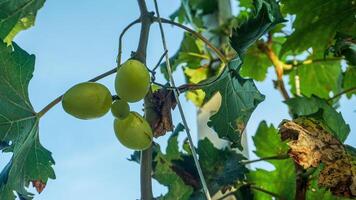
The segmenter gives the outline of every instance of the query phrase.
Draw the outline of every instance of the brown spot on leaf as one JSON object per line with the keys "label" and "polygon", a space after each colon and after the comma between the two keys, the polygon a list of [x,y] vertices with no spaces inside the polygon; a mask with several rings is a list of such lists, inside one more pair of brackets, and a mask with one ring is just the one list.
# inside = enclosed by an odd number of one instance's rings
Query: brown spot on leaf
{"label": "brown spot on leaf", "polygon": [[40,193],[43,191],[46,186],[46,183],[42,183],[44,182],[38,180],[34,180],[33,182],[32,180],[32,184],[35,189],[36,187],[37,192]]}
{"label": "brown spot on leaf", "polygon": [[279,131],[283,140],[287,140],[287,143],[291,149],[290,149],[289,154],[294,160],[297,163],[305,169],[313,167],[318,167],[322,162],[325,166],[319,174],[318,185],[330,189],[333,194],[336,195],[346,197],[356,197],[356,166],[352,161],[352,157],[347,153],[345,148],[342,143],[337,140],[322,124],[321,122],[311,118],[299,118],[292,121],[286,120],[281,123]]}

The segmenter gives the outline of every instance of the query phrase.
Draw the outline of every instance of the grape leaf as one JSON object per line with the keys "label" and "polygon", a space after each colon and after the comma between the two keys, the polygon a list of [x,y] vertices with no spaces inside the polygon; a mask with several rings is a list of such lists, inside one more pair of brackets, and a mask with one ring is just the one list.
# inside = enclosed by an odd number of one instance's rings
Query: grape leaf
{"label": "grape leaf", "polygon": [[343,32],[352,35],[356,35],[356,24],[354,20],[354,13],[356,12],[356,8],[353,0],[334,1],[316,0],[311,1],[307,0],[296,1],[294,0],[282,0],[284,12],[291,14],[295,14],[296,18],[293,24],[294,32],[288,37],[286,42],[283,45],[282,54],[288,51],[296,51],[300,52],[312,47],[314,51],[320,50],[323,52],[327,48],[328,44],[333,38],[337,32]]}
{"label": "grape leaf", "polygon": [[320,120],[330,129],[332,134],[339,140],[344,143],[350,131],[350,127],[344,120],[341,113],[336,111],[334,108],[329,105],[326,101],[316,97],[296,97],[290,99],[285,102],[289,107],[292,114],[296,117],[305,116],[309,116],[313,115],[313,117]]}
{"label": "grape leaf", "polygon": [[[199,68],[201,65],[201,61],[208,58],[204,51],[203,46],[204,48],[204,43],[194,37],[189,33],[185,33],[179,49],[175,55],[170,58],[170,62],[172,70],[172,72],[176,70],[176,68],[180,65],[187,66],[185,67],[196,69],[194,68]],[[168,76],[166,63],[165,62],[160,65],[161,74],[162,72],[167,80],[168,80]]]}
{"label": "grape leaf", "polygon": [[[343,86],[344,90],[350,89],[351,88],[355,88],[356,86],[356,67],[349,66],[346,70],[344,74],[343,82]],[[352,96],[352,95],[356,95],[356,91],[345,94],[349,98],[353,97]]]}
{"label": "grape leaf", "polygon": [[31,181],[39,181],[45,185],[49,178],[54,179],[55,175],[52,166],[54,163],[51,153],[42,146],[39,141],[39,133],[38,126],[39,118],[33,109],[28,96],[28,84],[31,79],[34,68],[35,59],[35,55],[30,55],[14,43],[12,47],[7,47],[6,44],[1,42],[0,45],[0,133],[0,143],[12,144],[3,149],[4,152],[12,152],[13,154],[10,161],[0,174],[0,196],[8,196],[10,200],[15,190],[23,199],[31,199],[33,195],[26,191],[25,187],[27,187]]}
{"label": "grape leaf", "polygon": [[244,62],[241,68],[240,74],[244,77],[248,77],[253,79],[257,81],[261,81],[265,80],[267,72],[268,67],[271,66],[271,62],[269,60],[267,56],[258,49],[257,45],[254,45],[249,48],[244,56]]}
{"label": "grape leaf", "polygon": [[253,0],[254,8],[253,16],[252,16],[246,21],[233,31],[230,39],[231,41],[231,45],[237,52],[240,55],[244,54],[249,47],[258,39],[278,24],[285,21],[281,15],[278,3],[274,0]]}
{"label": "grape leaf", "polygon": [[[264,96],[259,92],[251,79],[242,79],[238,73],[242,61],[237,57],[229,63],[222,73],[219,79],[213,83],[203,87],[203,89],[206,94],[205,100],[209,100],[215,93],[219,92],[222,97],[222,102],[218,112],[211,116],[208,125],[214,129],[222,139],[226,139],[232,142],[232,146],[241,149],[243,148],[240,143],[241,135],[246,126],[247,122],[257,105],[264,100]],[[212,79],[216,79],[213,77],[206,81],[208,82]]]}
{"label": "grape leaf", "polygon": [[12,1],[4,1],[0,2],[0,38],[5,41],[9,43],[19,31],[24,30],[34,25],[34,20],[38,10],[43,6],[45,0],[14,0]]}
{"label": "grape leaf", "polygon": [[171,161],[166,158],[162,153],[158,153],[158,155],[156,156],[154,161],[157,163],[155,168],[154,177],[158,182],[168,187],[168,193],[166,194],[162,197],[159,199],[177,199],[188,200],[190,196],[193,192],[193,190],[191,186],[185,184],[184,182],[176,173],[172,168],[171,163]]}
{"label": "grape leaf", "polygon": [[[179,124],[168,140],[166,151],[166,153],[162,153],[158,145],[154,145],[154,150],[153,157],[154,161],[153,166],[153,177],[160,183],[168,187],[169,188],[168,193],[158,198],[161,199],[199,199],[201,196],[201,187],[198,174],[189,148],[183,146],[185,152],[179,150],[178,141],[179,133],[184,129],[183,125]],[[247,159],[246,158],[232,150],[224,149],[216,149],[210,141],[206,138],[198,142],[197,152],[199,156],[199,160],[210,191],[213,195],[220,190],[227,190],[231,187],[236,185],[239,180],[244,180],[248,169],[239,161]],[[136,152],[131,158],[132,161],[139,162],[139,156]]]}
{"label": "grape leaf", "polygon": [[205,178],[208,183],[210,192],[215,193],[222,189],[233,186],[238,182],[236,181],[241,181],[245,179],[245,176],[248,171],[248,169],[239,161],[247,159],[243,156],[233,151],[226,149],[219,150],[215,148],[213,144],[206,137],[204,140],[200,140],[198,144],[198,149],[199,159]]}
{"label": "grape leaf", "polygon": [[[331,91],[335,93],[339,92],[339,88],[342,86],[339,80],[341,76],[341,66],[340,61],[334,61],[332,62],[325,62],[306,64],[302,65],[298,67],[298,73],[300,81],[300,90],[302,94],[308,97],[315,95],[322,98],[329,98],[329,94]],[[296,70],[293,70],[289,75],[289,83],[292,87],[291,86],[291,91],[295,94],[295,80]]]}
{"label": "grape leaf", "polygon": [[[280,199],[294,199],[295,193],[295,182],[296,178],[294,162],[290,158],[282,160],[268,160],[267,162],[271,163],[275,168],[273,171],[269,171],[262,169],[256,169],[256,171],[253,171],[248,174],[248,180],[256,186],[279,195]],[[282,142],[277,130],[277,129],[272,126],[274,125],[268,126],[266,122],[262,121],[259,126],[253,139],[256,147],[256,155],[260,157],[267,157],[281,155],[287,153],[289,149],[286,143]],[[255,199],[262,200],[269,199],[267,200],[273,199],[271,195],[255,190]]]}

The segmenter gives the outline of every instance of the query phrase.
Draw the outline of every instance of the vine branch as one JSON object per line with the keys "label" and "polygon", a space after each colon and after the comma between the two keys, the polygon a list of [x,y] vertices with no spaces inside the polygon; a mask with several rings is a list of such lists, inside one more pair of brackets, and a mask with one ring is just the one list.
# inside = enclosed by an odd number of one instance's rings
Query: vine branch
{"label": "vine branch", "polygon": [[284,99],[287,100],[290,98],[290,97],[287,91],[284,83],[283,78],[284,69],[286,64],[281,61],[273,50],[272,47],[272,41],[271,34],[269,34],[269,38],[267,42],[268,43],[260,42],[262,43],[258,43],[258,47],[262,52],[266,54],[269,59],[272,63],[273,67],[274,66],[277,77],[276,86],[281,93]]}
{"label": "vine branch", "polygon": [[[139,42],[137,49],[133,56],[133,58],[138,60],[142,62],[142,63],[146,63],[147,46],[149,37],[149,33],[152,22],[153,13],[148,12],[145,0],[137,0],[139,7],[140,11],[141,27]],[[151,175],[152,171],[152,144],[148,149],[141,151],[140,172],[140,176],[141,200],[153,200]],[[144,100],[145,104],[151,100],[146,96]],[[145,110],[145,117],[149,116],[147,108]]]}

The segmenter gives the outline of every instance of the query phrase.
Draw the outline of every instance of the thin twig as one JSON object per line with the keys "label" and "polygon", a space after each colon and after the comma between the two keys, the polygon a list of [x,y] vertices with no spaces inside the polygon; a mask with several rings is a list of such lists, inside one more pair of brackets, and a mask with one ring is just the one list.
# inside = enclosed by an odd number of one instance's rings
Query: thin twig
{"label": "thin twig", "polygon": [[[170,24],[176,26],[185,30],[189,32],[194,36],[200,39],[201,40],[210,48],[216,53],[219,58],[223,63],[227,63],[228,62],[224,54],[217,48],[207,39],[199,33],[193,30],[188,27],[165,18],[160,18],[162,24],[163,23]],[[159,21],[158,16],[157,18],[153,18],[153,20],[157,22]]]}
{"label": "thin twig", "polygon": [[356,91],[356,87],[352,87],[350,88],[345,90],[335,95],[327,100],[327,101],[331,101],[343,95],[344,94],[351,92]]}
{"label": "thin twig", "polygon": [[140,17],[139,19],[137,19],[132,22],[126,26],[120,34],[119,38],[118,49],[117,62],[117,66],[118,68],[121,64],[122,47],[122,41],[123,37],[128,30],[134,25],[140,22],[141,21]]}
{"label": "thin twig", "polygon": [[156,71],[156,70],[160,65],[162,61],[165,57],[167,53],[167,51],[164,51],[164,52],[161,56],[157,64],[156,65],[151,71],[154,71],[152,72]]}
{"label": "thin twig", "polygon": [[[61,95],[57,97],[57,98],[52,101],[47,105],[40,111],[37,113],[38,117],[42,117],[44,115],[52,108],[62,100],[63,95]],[[112,74],[116,73],[117,69],[116,67],[112,69],[91,79],[87,81],[90,82],[95,82],[99,80]]]}
{"label": "thin twig", "polygon": [[245,165],[250,164],[256,162],[268,160],[281,160],[289,158],[289,155],[287,154],[283,154],[285,155],[279,155],[267,157],[263,157],[258,159],[252,160],[244,161],[240,162]]}
{"label": "thin twig", "polygon": [[[188,139],[193,158],[195,163],[202,186],[207,200],[210,200],[211,198],[208,188],[207,184],[204,177],[195,149],[193,141],[191,135],[190,130],[188,126],[182,106],[179,99],[179,95],[178,90],[174,90],[174,94],[178,107],[179,111]],[[154,0],[155,9],[157,16],[157,18],[159,25],[162,41],[164,50],[167,52],[165,56],[166,58],[167,72],[168,70],[169,79],[172,86],[175,87],[175,83],[174,79],[172,75],[172,71],[170,63],[168,50],[167,45],[165,39],[165,35],[162,24],[162,20],[161,20],[158,7],[157,0]],[[225,62],[225,58],[223,55],[222,57],[220,57],[224,59]]]}

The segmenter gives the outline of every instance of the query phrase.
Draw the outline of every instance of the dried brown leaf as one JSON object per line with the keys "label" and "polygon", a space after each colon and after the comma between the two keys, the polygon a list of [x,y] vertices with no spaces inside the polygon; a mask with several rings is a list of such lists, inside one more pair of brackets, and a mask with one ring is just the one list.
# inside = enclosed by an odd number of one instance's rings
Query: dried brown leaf
{"label": "dried brown leaf", "polygon": [[152,93],[151,93],[146,97],[145,104],[145,109],[148,109],[150,116],[147,117],[150,124],[153,130],[154,137],[158,137],[166,134],[166,132],[171,131],[172,131],[174,127],[173,124],[172,119],[171,110],[175,108],[176,104],[173,91],[171,90],[167,90],[163,88],[162,88]]}
{"label": "dried brown leaf", "polygon": [[287,140],[290,148],[289,154],[294,160],[297,163],[305,169],[313,167],[318,167],[321,163],[325,166],[320,173],[318,181],[319,186],[325,187],[331,190],[331,192],[335,195],[347,197],[356,197],[356,167],[352,160],[351,156],[347,153],[345,148],[342,143],[332,136],[332,134],[317,120],[310,118],[299,118],[292,121],[286,120],[281,123],[279,131],[283,140]]}

